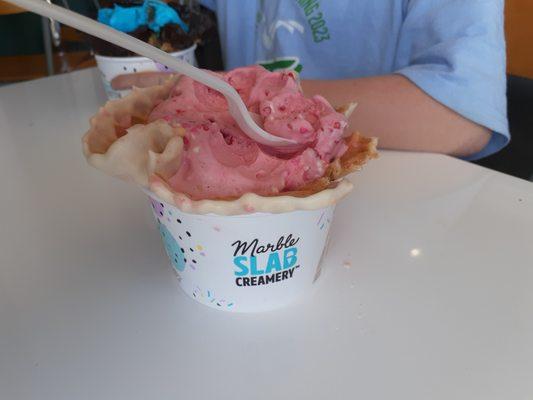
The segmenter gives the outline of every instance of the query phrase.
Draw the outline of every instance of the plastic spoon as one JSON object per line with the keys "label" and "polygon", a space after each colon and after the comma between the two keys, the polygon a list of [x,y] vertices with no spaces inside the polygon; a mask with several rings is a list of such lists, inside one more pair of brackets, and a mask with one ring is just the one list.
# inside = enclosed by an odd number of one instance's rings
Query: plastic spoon
{"label": "plastic spoon", "polygon": [[229,107],[229,111],[243,132],[249,137],[259,143],[284,153],[300,150],[303,146],[291,140],[272,135],[259,127],[252,118],[242,100],[234,88],[223,80],[189,64],[175,58],[151,45],[124,33],[79,14],[41,0],[6,0],[7,2],[41,15],[55,20],[91,35],[129,50],[137,54],[150,58],[211,88],[220,92],[227,100]]}

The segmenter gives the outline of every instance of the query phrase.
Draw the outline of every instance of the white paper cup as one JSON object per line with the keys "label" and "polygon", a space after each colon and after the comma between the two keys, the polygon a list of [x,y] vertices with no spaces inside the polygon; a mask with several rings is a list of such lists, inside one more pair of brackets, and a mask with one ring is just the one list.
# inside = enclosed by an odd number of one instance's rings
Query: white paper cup
{"label": "white paper cup", "polygon": [[309,211],[302,210],[276,214],[260,213],[230,216],[188,214],[149,193],[153,210],[164,245],[172,266],[178,277],[180,286],[188,296],[205,305],[220,310],[232,312],[259,312],[283,307],[309,291],[319,274],[319,264],[324,251],[335,206]]}
{"label": "white paper cup", "polygon": [[[144,57],[113,57],[94,55],[99,69],[106,93],[109,99],[121,98],[130,93],[132,89],[116,89],[113,84],[113,79],[121,75],[143,72],[169,71],[167,67],[148,58]],[[196,43],[193,46],[181,51],[170,53],[174,57],[196,66],[196,60],[195,55]]]}

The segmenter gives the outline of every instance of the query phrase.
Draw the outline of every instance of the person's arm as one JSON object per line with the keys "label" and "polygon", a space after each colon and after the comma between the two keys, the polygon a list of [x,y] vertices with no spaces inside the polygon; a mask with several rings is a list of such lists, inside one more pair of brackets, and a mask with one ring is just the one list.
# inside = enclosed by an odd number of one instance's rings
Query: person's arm
{"label": "person's arm", "polygon": [[435,100],[402,75],[386,75],[382,76],[357,79],[339,80],[303,80],[301,84],[306,96],[321,94],[335,107],[356,101],[358,105],[350,118],[350,129],[359,131],[366,136],[378,137],[380,147],[391,149],[436,152],[459,156],[465,156],[476,153],[485,147],[490,138],[490,130],[463,117]]}
{"label": "person's arm", "polygon": [[[308,94],[322,94],[335,105],[356,101],[359,105],[350,120],[352,129],[379,137],[382,146],[388,148],[433,151],[463,156],[468,159],[477,159],[498,151],[508,143],[509,137],[506,108],[505,46],[503,24],[503,0],[452,1],[448,0],[405,0],[404,5],[404,16],[392,69],[396,74],[368,78],[333,81],[303,81],[304,91]],[[341,51],[350,51],[348,47]]]}

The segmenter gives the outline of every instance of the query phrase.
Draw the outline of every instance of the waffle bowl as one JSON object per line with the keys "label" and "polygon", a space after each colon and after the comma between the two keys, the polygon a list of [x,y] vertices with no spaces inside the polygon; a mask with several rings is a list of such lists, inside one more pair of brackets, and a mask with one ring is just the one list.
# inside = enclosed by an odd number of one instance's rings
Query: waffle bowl
{"label": "waffle bowl", "polygon": [[[108,174],[130,182],[134,182],[167,202],[176,206],[184,211],[200,214],[213,213],[223,215],[231,215],[254,212],[284,212],[301,209],[315,209],[335,203],[347,195],[352,189],[352,184],[343,178],[350,173],[361,169],[368,161],[377,157],[377,138],[367,138],[356,132],[349,134],[344,140],[348,148],[344,155],[330,163],[322,177],[298,189],[270,195],[259,195],[252,193],[247,193],[239,197],[226,197],[204,200],[193,200],[183,193],[176,192],[167,184],[167,179],[175,173],[179,164],[185,130],[179,126],[173,126],[163,121],[147,122],[149,113],[156,105],[169,96],[179,77],[171,75],[168,80],[160,85],[143,89],[136,89],[128,96],[122,99],[109,101],[90,121],[90,128],[83,138],[83,151],[90,164]],[[337,110],[348,114],[354,107],[350,105]]]}

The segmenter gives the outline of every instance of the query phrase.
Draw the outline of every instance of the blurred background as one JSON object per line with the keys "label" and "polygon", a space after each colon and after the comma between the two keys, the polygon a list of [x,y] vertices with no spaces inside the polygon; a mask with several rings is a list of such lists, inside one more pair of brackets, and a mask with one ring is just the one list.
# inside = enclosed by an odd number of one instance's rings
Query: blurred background
{"label": "blurred background", "polygon": [[[0,74],[0,84],[13,83],[96,66],[92,49],[95,44],[84,34],[64,25],[52,24],[49,20],[11,5],[0,0]],[[175,4],[193,4],[204,17],[201,22],[205,29],[201,35],[202,41],[197,45],[196,58],[200,67],[215,69],[223,69],[216,25],[216,17],[210,10],[199,6],[197,2],[174,0]],[[103,0],[52,0],[53,3],[62,6],[95,19],[99,8],[110,7],[114,3],[134,4],[137,0],[121,0],[117,1]],[[140,32],[138,36],[141,40],[144,32]]]}
{"label": "blurred background", "polygon": [[[0,1],[0,81],[0,85],[29,80],[96,66],[91,44],[87,37],[71,28],[50,23],[50,21]],[[507,0],[505,15],[508,63],[508,109],[512,140],[510,145],[498,154],[477,162],[481,165],[525,179],[533,179],[533,4],[533,0]],[[201,19],[199,25],[204,29],[198,36],[195,53],[197,62],[200,67],[218,70],[223,69],[222,59],[216,26],[216,17],[208,10],[196,5]],[[91,17],[96,17],[98,8],[106,6],[106,0],[53,0],[54,3]]]}

